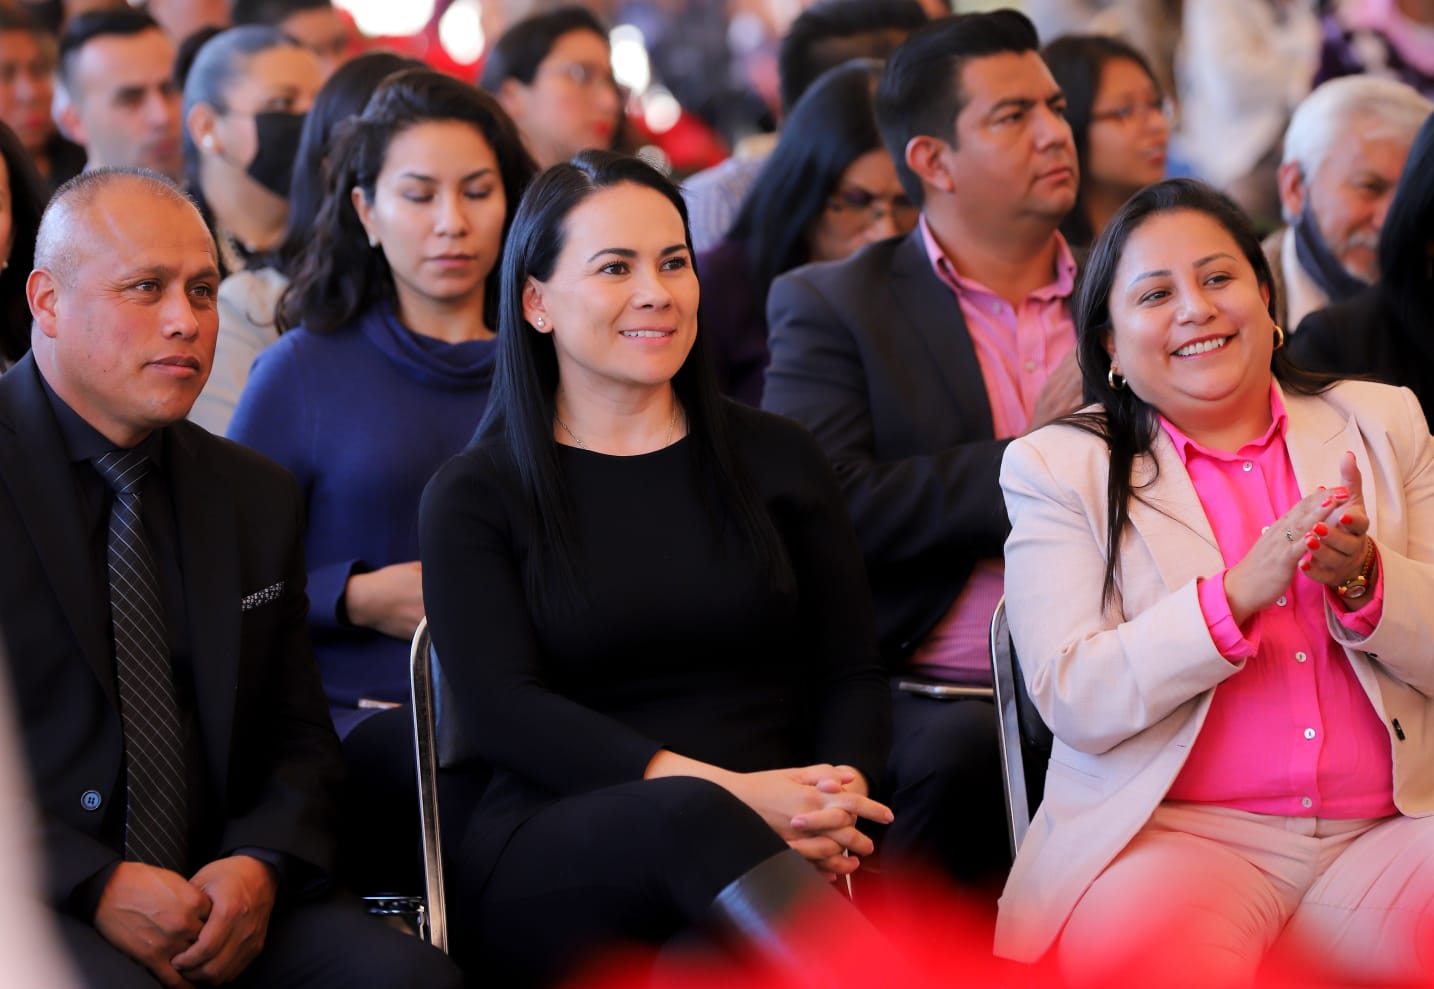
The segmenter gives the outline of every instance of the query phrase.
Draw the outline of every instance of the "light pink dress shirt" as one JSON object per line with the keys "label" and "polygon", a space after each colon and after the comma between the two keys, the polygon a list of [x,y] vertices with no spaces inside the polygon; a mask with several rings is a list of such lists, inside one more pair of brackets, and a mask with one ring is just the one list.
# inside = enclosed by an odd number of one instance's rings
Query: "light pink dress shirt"
{"label": "light pink dress shirt", "polygon": [[[923,215],[919,225],[927,254],[938,277],[953,291],[960,306],[978,360],[992,412],[995,439],[1008,439],[1026,432],[1037,399],[1049,375],[1074,347],[1075,338],[1069,303],[1075,282],[1076,264],[1064,239],[1057,233],[1058,250],[1053,281],[1027,295],[1016,308],[983,285],[958,273],[935,239]],[[964,587],[941,620],[917,647],[909,662],[914,670],[964,682],[990,683],[989,632],[991,618],[1003,593],[1004,565],[998,557],[978,561]]]}
{"label": "light pink dress shirt", "polygon": [[[1297,572],[1290,589],[1273,604],[1237,627],[1223,588],[1223,571],[1200,582],[1199,601],[1216,647],[1231,661],[1247,660],[1243,669],[1217,687],[1207,716],[1183,768],[1167,794],[1166,800],[1209,803],[1256,813],[1329,818],[1377,818],[1397,813],[1392,797],[1392,756],[1388,732],[1362,689],[1344,653],[1326,631],[1325,603],[1335,592]],[[1232,454],[1203,448],[1162,417],[1161,424],[1174,442],[1206,513],[1227,569],[1239,562],[1264,530],[1302,498],[1285,442],[1287,418],[1277,389],[1271,388],[1272,425],[1265,435]],[[1343,624],[1362,636],[1372,632],[1383,611],[1382,574],[1362,608],[1345,614],[1332,600],[1330,606]]]}

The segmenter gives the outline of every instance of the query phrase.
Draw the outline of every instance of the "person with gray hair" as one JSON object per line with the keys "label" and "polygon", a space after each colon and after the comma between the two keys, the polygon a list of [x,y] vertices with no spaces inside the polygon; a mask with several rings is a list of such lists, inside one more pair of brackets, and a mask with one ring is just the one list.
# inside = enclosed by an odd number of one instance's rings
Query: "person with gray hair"
{"label": "person with gray hair", "polygon": [[1350,298],[1377,279],[1379,234],[1415,135],[1434,105],[1410,86],[1390,79],[1353,75],[1323,83],[1297,106],[1286,132],[1278,174],[1281,205],[1286,225],[1266,238],[1262,244],[1274,275],[1280,325],[1293,332],[1308,313]]}

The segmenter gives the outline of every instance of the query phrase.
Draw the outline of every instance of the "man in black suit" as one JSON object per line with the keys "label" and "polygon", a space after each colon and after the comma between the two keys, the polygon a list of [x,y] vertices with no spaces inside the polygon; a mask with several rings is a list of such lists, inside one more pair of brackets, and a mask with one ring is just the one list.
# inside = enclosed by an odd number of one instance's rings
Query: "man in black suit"
{"label": "man in black suit", "polygon": [[[889,59],[877,92],[878,122],[907,194],[923,206],[922,221],[911,234],[874,244],[844,261],[806,266],[775,281],[768,302],[771,354],[763,405],[809,427],[833,462],[864,550],[884,652],[895,674],[915,670],[973,684],[990,683],[986,630],[1001,590],[1001,554],[1008,523],[997,479],[1006,440],[1074,408],[1081,398],[1069,304],[1076,265],[1057,227],[1075,201],[1076,155],[1061,92],[1039,55],[1037,33],[1022,14],[1007,10],[936,20],[912,35]],[[937,859],[959,880],[987,879],[1007,865],[994,712],[984,701],[939,702],[897,691],[888,799],[897,819],[883,841],[883,854]]]}
{"label": "man in black suit", "polygon": [[32,778],[40,805],[47,894],[77,967],[94,986],[183,986],[236,981],[246,985],[458,985],[458,975],[442,955],[323,892],[333,856],[335,791],[343,770],[307,639],[300,497],[293,477],[262,458],[183,421],[210,368],[218,329],[216,249],[196,209],[171,182],[153,173],[100,169],[62,186],[42,220],[28,295],[34,319],[31,354],[0,378],[0,534],[7,554],[0,572],[0,614]]}

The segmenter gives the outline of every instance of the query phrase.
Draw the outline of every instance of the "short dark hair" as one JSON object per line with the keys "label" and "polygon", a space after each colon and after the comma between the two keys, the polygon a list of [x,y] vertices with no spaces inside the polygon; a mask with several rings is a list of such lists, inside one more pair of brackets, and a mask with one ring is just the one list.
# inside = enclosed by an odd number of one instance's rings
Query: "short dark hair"
{"label": "short dark hair", "polygon": [[539,66],[562,36],[577,31],[590,32],[607,41],[607,30],[591,12],[582,7],[567,6],[526,18],[513,25],[501,35],[488,52],[478,83],[484,90],[496,94],[505,80],[512,78],[525,85],[531,85]]}
{"label": "short dark hair", "polygon": [[855,59],[822,75],[797,103],[783,126],[776,146],[746,196],[728,237],[743,242],[756,297],[764,300],[772,282],[779,275],[810,260],[807,231],[824,210],[846,168],[861,155],[883,148],[876,121],[873,95],[883,64],[875,59]]}
{"label": "short dark hair", "polygon": [[51,37],[51,32],[40,24],[31,14],[21,7],[0,5],[0,32],[9,32],[22,31],[36,36]]}
{"label": "short dark hair", "polygon": [[778,58],[780,96],[783,113],[789,113],[806,90],[818,77],[838,65],[857,57],[885,58],[911,33],[927,23],[927,17],[917,0],[818,0],[796,18],[781,42]]}
{"label": "short dark hair", "polygon": [[1095,233],[1086,214],[1085,195],[1091,116],[1105,66],[1111,62],[1130,61],[1141,69],[1158,92],[1160,85],[1147,61],[1137,49],[1120,39],[1103,35],[1064,35],[1048,44],[1040,53],[1066,98],[1066,118],[1072,130],[1082,180],[1078,188],[1075,205],[1061,225],[1061,232],[1072,245],[1088,245],[1093,241]]}
{"label": "short dark hair", "polygon": [[233,0],[231,7],[231,19],[234,26],[251,25],[261,25],[278,26],[286,19],[294,14],[309,10],[333,8],[332,0]]}
{"label": "short dark hair", "polygon": [[10,127],[0,121],[0,152],[9,175],[12,247],[6,268],[0,272],[0,355],[12,363],[29,350],[31,317],[26,294],[26,282],[33,266],[36,238],[47,197],[44,183],[17,135]]}
{"label": "short dark hair", "polygon": [[1417,335],[1416,345],[1422,350],[1431,346],[1427,341],[1430,314],[1434,309],[1434,270],[1430,252],[1434,247],[1434,180],[1434,114],[1430,114],[1420,128],[1414,140],[1380,234],[1379,252],[1380,284],[1387,306],[1393,310],[1396,325],[1402,328],[1404,333]]}
{"label": "short dark hair", "polygon": [[[506,447],[515,464],[536,531],[524,578],[531,599],[545,612],[559,611],[582,599],[581,576],[577,571],[576,524],[553,436],[559,369],[553,336],[536,331],[524,316],[523,291],[530,277],[541,282],[551,277],[563,248],[569,215],[595,192],[629,183],[650,189],[665,197],[680,216],[689,250],[691,242],[686,206],[680,192],[665,176],[637,158],[605,150],[585,150],[569,161],[551,166],[532,183],[519,208],[503,258],[497,364],[491,395],[473,443]],[[741,535],[773,587],[788,588],[792,583],[791,567],[767,510],[733,448],[724,423],[722,403],[704,344],[705,334],[698,332],[691,351],[671,381],[684,412],[693,453],[695,480],[717,532],[730,525]]]}
{"label": "short dark hair", "polygon": [[916,204],[925,203],[920,181],[905,162],[906,145],[916,136],[934,136],[955,145],[955,121],[967,102],[960,80],[967,61],[1001,54],[1039,51],[1039,40],[1035,27],[1026,16],[1010,8],[990,12],[958,15],[938,19],[913,33],[890,57],[877,92],[877,115],[885,141],[904,189]]}
{"label": "short dark hair", "polygon": [[109,36],[131,36],[152,30],[163,32],[161,26],[147,13],[139,9],[117,8],[85,13],[69,21],[60,34],[58,72],[61,83],[69,90],[73,81],[73,66],[79,52],[94,39]]}
{"label": "short dark hair", "polygon": [[[454,121],[474,127],[494,151],[505,196],[506,212],[502,237],[506,237],[523,192],[536,170],[512,121],[491,96],[454,77],[425,68],[401,70],[381,81],[360,117],[340,125],[331,152],[324,199],[311,229],[308,247],[299,260],[289,286],[280,301],[276,322],[284,330],[301,324],[308,330],[324,334],[348,324],[370,307],[393,297],[393,274],[381,251],[371,248],[350,196],[355,187],[372,203],[377,181],[393,139],[410,128],[430,121]],[[496,263],[485,284],[485,319],[491,327],[499,320],[499,267]]]}
{"label": "short dark hair", "polygon": [[325,194],[325,172],[331,167],[327,161],[336,129],[342,124],[360,115],[377,87],[388,77],[402,70],[426,68],[421,61],[387,51],[374,51],[364,53],[338,67],[318,92],[306,116],[295,158],[284,238],[276,253],[277,266],[287,275],[292,275],[310,240]]}

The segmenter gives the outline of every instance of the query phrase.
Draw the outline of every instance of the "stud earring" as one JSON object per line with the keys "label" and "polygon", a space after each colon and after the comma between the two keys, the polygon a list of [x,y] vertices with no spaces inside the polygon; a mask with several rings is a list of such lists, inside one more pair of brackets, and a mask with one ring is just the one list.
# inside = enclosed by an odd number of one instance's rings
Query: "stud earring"
{"label": "stud earring", "polygon": [[212,135],[205,135],[201,141],[201,145],[204,150],[209,152],[213,152],[215,146],[215,142]]}
{"label": "stud earring", "polygon": [[378,247],[379,243],[379,237],[375,234],[369,234],[368,239],[369,246],[372,248]]}
{"label": "stud earring", "polygon": [[536,320],[536,328],[542,329],[544,325],[544,318],[540,316]]}

